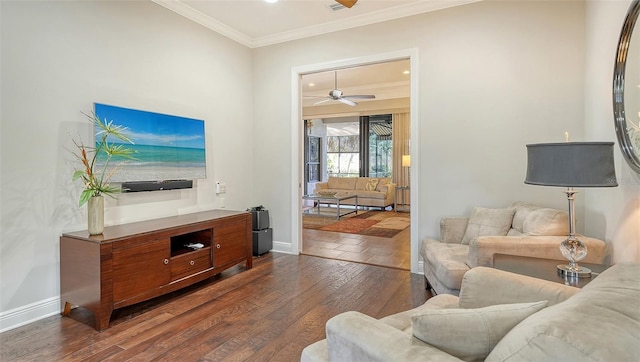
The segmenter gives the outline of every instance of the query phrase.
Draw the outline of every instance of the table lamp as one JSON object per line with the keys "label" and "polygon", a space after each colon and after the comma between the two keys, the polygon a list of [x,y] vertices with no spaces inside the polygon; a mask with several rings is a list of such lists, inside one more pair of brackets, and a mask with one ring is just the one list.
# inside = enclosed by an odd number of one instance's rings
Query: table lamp
{"label": "table lamp", "polygon": [[567,187],[565,192],[568,200],[569,214],[569,237],[560,244],[560,250],[563,256],[569,260],[569,265],[557,265],[559,273],[569,277],[590,277],[592,271],[587,268],[579,266],[577,262],[583,259],[587,254],[587,246],[575,236],[574,187],[614,187],[618,185],[616,179],[613,158],[613,142],[565,142],[559,143],[527,144],[527,171],[525,183],[534,185]]}

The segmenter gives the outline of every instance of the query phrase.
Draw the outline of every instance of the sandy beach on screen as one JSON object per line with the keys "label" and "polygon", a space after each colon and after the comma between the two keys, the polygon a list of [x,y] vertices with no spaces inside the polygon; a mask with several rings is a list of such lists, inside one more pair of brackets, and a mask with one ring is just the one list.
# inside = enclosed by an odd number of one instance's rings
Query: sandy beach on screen
{"label": "sandy beach on screen", "polygon": [[153,166],[128,165],[124,164],[119,166],[111,180],[111,182],[119,182],[148,181],[171,180],[187,180],[202,179],[206,178],[206,171],[205,167],[175,167]]}

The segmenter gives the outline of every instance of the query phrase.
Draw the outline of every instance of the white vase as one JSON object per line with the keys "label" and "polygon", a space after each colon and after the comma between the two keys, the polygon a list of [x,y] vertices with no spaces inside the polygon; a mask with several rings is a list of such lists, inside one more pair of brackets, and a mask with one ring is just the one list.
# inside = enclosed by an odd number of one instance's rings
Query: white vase
{"label": "white vase", "polygon": [[88,201],[88,230],[90,235],[98,235],[103,233],[104,229],[104,200],[103,196],[92,196]]}

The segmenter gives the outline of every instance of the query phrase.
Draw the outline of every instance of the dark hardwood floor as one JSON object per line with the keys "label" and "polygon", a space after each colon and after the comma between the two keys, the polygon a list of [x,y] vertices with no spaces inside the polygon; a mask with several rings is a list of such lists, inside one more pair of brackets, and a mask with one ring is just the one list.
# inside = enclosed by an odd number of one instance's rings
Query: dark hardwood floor
{"label": "dark hardwood floor", "polygon": [[[319,230],[315,229],[303,229],[303,243],[301,253],[307,255],[317,256],[326,258],[357,262],[406,270],[410,270],[411,258],[411,229],[408,227],[393,237],[380,237]],[[385,211],[392,216],[410,218],[410,213],[397,213],[393,211]]]}
{"label": "dark hardwood floor", "polygon": [[410,228],[408,227],[397,235],[390,238],[351,234],[318,230],[303,229],[303,241],[302,254],[340,260],[351,261],[406,270],[410,270],[411,257]]}
{"label": "dark hardwood floor", "polygon": [[270,253],[254,260],[254,267],[250,270],[237,266],[210,280],[152,300],[114,311],[110,328],[100,333],[94,330],[91,313],[81,308],[74,309],[69,317],[53,316],[0,334],[0,361],[122,361],[126,360],[193,361],[298,361],[303,347],[325,337],[324,326],[328,319],[344,311],[356,310],[378,318],[420,305],[432,295],[424,289],[423,277],[408,271],[310,256]]}

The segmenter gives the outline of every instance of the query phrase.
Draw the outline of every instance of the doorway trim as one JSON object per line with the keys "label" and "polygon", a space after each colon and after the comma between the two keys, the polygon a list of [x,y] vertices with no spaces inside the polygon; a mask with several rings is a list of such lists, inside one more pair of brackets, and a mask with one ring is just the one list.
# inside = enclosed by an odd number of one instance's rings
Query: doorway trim
{"label": "doorway trim", "polygon": [[294,67],[291,71],[291,92],[292,96],[291,107],[291,186],[291,234],[292,238],[291,247],[291,253],[299,255],[302,244],[302,197],[304,177],[302,163],[304,135],[301,101],[302,97],[302,90],[301,77],[306,74],[385,62],[403,59],[410,59],[410,128],[411,132],[410,151],[412,162],[412,171],[410,175],[411,193],[410,192],[411,212],[410,238],[411,242],[411,273],[421,273],[419,265],[419,209],[418,205],[419,195],[419,145],[418,76],[418,48],[411,48],[396,51],[340,60]]}

